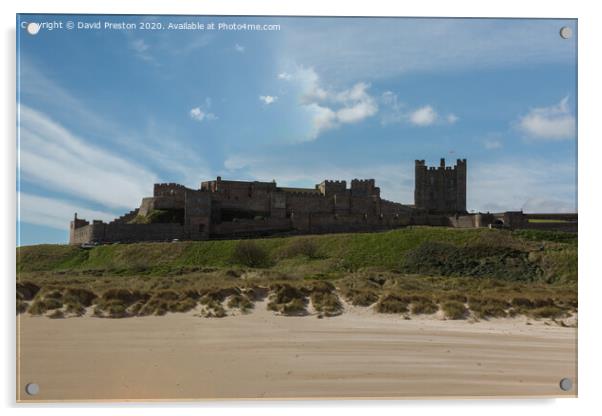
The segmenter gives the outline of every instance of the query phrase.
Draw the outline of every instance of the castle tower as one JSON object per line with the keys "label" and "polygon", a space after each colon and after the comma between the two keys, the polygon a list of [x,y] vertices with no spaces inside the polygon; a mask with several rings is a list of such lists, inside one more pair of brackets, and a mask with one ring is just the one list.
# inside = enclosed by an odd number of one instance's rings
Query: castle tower
{"label": "castle tower", "polygon": [[444,158],[441,158],[439,167],[427,167],[424,160],[415,160],[415,206],[433,213],[462,213],[466,212],[466,188],[467,170],[466,159],[458,159],[455,166],[451,167],[447,167]]}

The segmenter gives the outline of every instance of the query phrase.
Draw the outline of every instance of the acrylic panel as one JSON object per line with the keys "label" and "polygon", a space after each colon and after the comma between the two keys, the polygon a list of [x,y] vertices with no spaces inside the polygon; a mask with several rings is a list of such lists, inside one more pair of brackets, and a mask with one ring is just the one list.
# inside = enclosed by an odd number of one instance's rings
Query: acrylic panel
{"label": "acrylic panel", "polygon": [[20,402],[273,399],[577,397],[577,19],[402,18],[255,16],[48,15],[18,14],[17,19],[17,68],[18,214],[16,252],[17,398]]}

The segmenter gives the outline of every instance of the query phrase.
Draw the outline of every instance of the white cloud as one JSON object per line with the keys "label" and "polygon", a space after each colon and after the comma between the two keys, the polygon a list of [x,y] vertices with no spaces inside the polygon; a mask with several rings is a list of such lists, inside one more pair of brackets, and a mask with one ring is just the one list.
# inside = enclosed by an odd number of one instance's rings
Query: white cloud
{"label": "white cloud", "polygon": [[329,108],[321,106],[316,103],[305,104],[304,107],[311,117],[312,123],[312,127],[309,136],[310,139],[314,139],[318,137],[318,135],[324,131],[337,127],[338,125],[336,121],[337,118],[336,113]]}
{"label": "white cloud", "polygon": [[341,123],[355,123],[360,121],[373,115],[377,112],[377,107],[373,100],[363,100],[365,101],[360,101],[350,107],[346,107],[341,109],[336,112],[337,120]]}
{"label": "white cloud", "polygon": [[[111,108],[97,107],[91,108],[89,103],[81,97],[75,96],[38,69],[43,66],[27,57],[22,57],[21,74],[23,81],[21,92],[21,104],[33,103],[41,108],[46,108],[52,113],[45,113],[46,117],[60,123],[63,127],[71,132],[83,132],[80,136],[84,142],[97,144],[101,146],[118,148],[120,157],[130,160],[135,160],[146,166],[148,170],[161,172],[165,181],[181,183],[191,187],[196,187],[200,178],[211,177],[212,173],[200,152],[182,152],[182,144],[185,140],[177,127],[164,122],[157,123],[151,115],[148,116],[146,126],[138,126],[134,129],[117,123],[108,116],[111,112]],[[211,101],[208,97],[201,108],[211,108]],[[58,101],[61,105],[57,106]]]}
{"label": "white cloud", "polygon": [[526,115],[521,117],[518,122],[518,128],[529,138],[537,140],[551,140],[553,141],[570,139],[575,137],[576,127],[575,118],[571,113],[568,106],[568,96],[562,99],[558,104],[547,107],[532,108]]}
{"label": "white cloud", "polygon": [[207,32],[200,35],[195,33],[195,34],[191,41],[187,43],[182,43],[174,41],[174,39],[166,38],[164,40],[162,51],[170,52],[175,55],[189,54],[207,46],[211,44],[215,36],[213,33]]}
{"label": "white cloud", "polygon": [[484,212],[495,212],[511,210],[523,210],[527,212],[575,212],[577,208],[576,203],[576,163],[567,162],[555,163],[546,160],[534,159],[516,159],[490,163],[484,162],[476,162],[471,165],[470,160],[468,165],[467,204],[469,209]]}
{"label": "white cloud", "polygon": [[397,95],[391,91],[385,91],[381,96],[381,101],[383,105],[383,110],[381,116],[381,124],[385,125],[397,123],[401,123],[406,121],[408,116],[405,110],[406,104],[400,103]]}
{"label": "white cloud", "polygon": [[280,76],[284,79],[294,79],[299,84],[301,105],[311,119],[311,129],[306,139],[313,140],[325,131],[336,128],[344,124],[358,123],[378,113],[378,106],[376,101],[368,92],[370,85],[361,81],[346,89],[324,88],[321,84],[319,77],[313,68],[298,68],[294,75]]}
{"label": "white cloud", "polygon": [[263,95],[261,96],[259,96],[259,98],[264,104],[268,105],[274,103],[278,98],[277,96]]}
{"label": "white cloud", "polygon": [[278,79],[282,79],[283,80],[288,81],[292,79],[292,75],[290,73],[284,72],[282,72],[278,74]]}
{"label": "white cloud", "polygon": [[149,45],[142,39],[136,39],[132,41],[131,40],[130,46],[137,52],[141,53],[146,51],[149,49]]}
{"label": "white cloud", "polygon": [[201,107],[194,107],[196,108],[192,108],[189,113],[190,117],[198,121],[203,121],[205,117],[205,113],[199,108]]}
{"label": "white cloud", "polygon": [[[146,128],[139,126],[134,130],[117,123],[108,116],[110,109],[101,107],[90,107],[89,97],[82,98],[75,96],[38,69],[44,67],[24,55],[21,70],[23,80],[21,94],[21,103],[27,105],[28,101],[42,108],[51,109],[52,113],[44,116],[59,121],[63,127],[71,132],[84,132],[81,136],[84,141],[90,143],[105,143],[119,149],[120,156],[139,161],[151,171],[157,170],[164,173],[165,181],[177,182],[190,186],[198,186],[199,178],[210,177],[211,172],[206,162],[198,152],[181,152],[186,142],[180,135],[177,128],[164,121],[158,123],[149,115]],[[205,98],[203,108],[211,108],[211,98]],[[58,101],[61,105],[57,106]]]}
{"label": "white cloud", "polygon": [[405,103],[400,102],[397,94],[391,91],[385,91],[380,98],[380,102],[382,103],[381,122],[382,125],[401,123],[407,123],[422,127],[429,126],[435,124],[455,124],[459,119],[455,114],[451,113],[444,117],[441,117],[433,106],[427,105],[414,109],[409,109]]}
{"label": "white cloud", "polygon": [[155,58],[151,55],[150,51],[150,47],[141,37],[136,39],[132,39],[129,43],[130,48],[134,51],[136,56],[141,59],[150,63],[157,65]]}
{"label": "white cloud", "polygon": [[31,224],[46,226],[57,229],[68,230],[69,226],[69,222],[73,219],[74,213],[78,213],[78,218],[83,218],[89,221],[96,219],[102,220],[107,222],[112,220],[116,217],[115,213],[90,209],[74,202],[61,199],[49,198],[22,192],[18,194],[19,202],[19,210],[18,215],[20,221]]}
{"label": "white cloud", "polygon": [[503,147],[503,145],[501,141],[496,139],[486,139],[483,141],[483,145],[486,149],[491,150],[499,149]]}
{"label": "white cloud", "polygon": [[200,107],[194,107],[196,108],[192,108],[189,112],[190,117],[194,120],[201,122],[206,120],[209,121],[215,120],[217,117],[212,113],[203,111]]}
{"label": "white cloud", "polygon": [[246,52],[245,51],[245,47],[237,43],[236,45],[235,43],[235,50],[240,53]]}
{"label": "white cloud", "polygon": [[[324,79],[347,83],[365,77],[371,79],[389,79],[404,74],[422,72],[440,72],[511,67],[560,62],[565,63],[576,62],[576,39],[560,43],[557,33],[560,22],[556,20],[535,20],[529,19],[506,21],[501,26],[499,20],[492,19],[353,19],[353,25],[317,25],[306,31],[306,24],[301,20],[291,23],[286,33],[282,32],[283,50],[288,51],[288,60],[298,65],[315,68]],[[574,26],[574,22],[566,21],[562,25]]]}
{"label": "white cloud", "polygon": [[139,205],[141,198],[148,195],[157,179],[155,174],[129,160],[88,143],[45,115],[21,103],[20,108],[19,139],[20,147],[19,151],[20,171],[23,179],[41,187],[113,208],[131,208]]}
{"label": "white cloud", "polygon": [[427,126],[433,124],[437,120],[438,116],[437,112],[430,106],[427,105],[416,110],[410,113],[409,117],[409,121],[413,124],[420,126]]}
{"label": "white cloud", "polygon": [[337,119],[341,123],[356,123],[374,115],[378,111],[378,107],[375,101],[367,92],[369,84],[361,82],[356,84],[350,89],[337,93],[335,100],[344,104],[344,107],[336,111]]}

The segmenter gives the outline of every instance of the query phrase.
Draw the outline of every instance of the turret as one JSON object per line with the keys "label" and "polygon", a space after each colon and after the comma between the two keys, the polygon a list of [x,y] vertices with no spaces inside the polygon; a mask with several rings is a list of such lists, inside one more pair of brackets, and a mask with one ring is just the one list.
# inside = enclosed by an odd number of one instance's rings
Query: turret
{"label": "turret", "polygon": [[427,167],[424,160],[415,160],[415,206],[436,213],[461,213],[466,212],[466,180],[467,174],[466,163],[466,159],[458,159],[455,167],[446,167],[445,159],[441,157],[439,168]]}

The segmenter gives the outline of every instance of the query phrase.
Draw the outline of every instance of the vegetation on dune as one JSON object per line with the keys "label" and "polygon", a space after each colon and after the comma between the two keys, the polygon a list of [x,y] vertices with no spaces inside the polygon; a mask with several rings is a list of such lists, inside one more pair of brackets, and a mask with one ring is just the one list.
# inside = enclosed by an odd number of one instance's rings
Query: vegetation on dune
{"label": "vegetation on dune", "polygon": [[354,306],[362,306],[366,307],[371,305],[378,301],[379,297],[377,293],[370,291],[347,291],[346,296],[347,300]]}
{"label": "vegetation on dune", "polygon": [[22,313],[26,312],[29,306],[30,305],[26,302],[20,299],[17,299],[16,302],[16,311],[17,315]]}
{"label": "vegetation on dune", "polygon": [[306,306],[307,302],[306,293],[303,289],[289,284],[276,284],[271,287],[271,292],[267,309],[286,315],[303,315],[307,313]]}
{"label": "vegetation on dune", "polygon": [[431,314],[436,313],[439,309],[438,305],[433,302],[432,300],[428,299],[421,299],[412,302],[411,307],[411,312],[414,314]]}
{"label": "vegetation on dune", "polygon": [[86,310],[84,306],[77,302],[70,302],[65,304],[65,312],[73,316],[83,316],[86,312]]}
{"label": "vegetation on dune", "polygon": [[507,315],[506,310],[509,306],[508,302],[502,299],[489,297],[475,297],[471,296],[468,305],[471,311],[479,318],[504,317]]}
{"label": "vegetation on dune", "polygon": [[440,306],[444,313],[446,318],[454,320],[463,319],[468,315],[468,311],[463,303],[456,301],[447,301]]}
{"label": "vegetation on dune", "polygon": [[399,314],[404,313],[408,311],[408,304],[407,300],[402,297],[398,295],[390,294],[385,294],[380,298],[378,302],[375,306],[375,310],[380,313]]}
{"label": "vegetation on dune", "polygon": [[208,296],[204,296],[200,301],[202,306],[200,316],[208,318],[221,318],[227,316],[227,313],[221,301],[215,298]]}
{"label": "vegetation on dune", "polygon": [[343,299],[354,306],[371,307],[377,312],[400,314],[432,314],[439,310],[450,319],[461,319],[470,315],[483,319],[521,314],[536,318],[553,319],[577,311],[577,239],[575,234],[529,230],[456,229],[429,227],[411,227],[382,233],[358,234],[339,234],[246,240],[102,245],[86,250],[73,246],[46,245],[17,248],[17,313],[46,314],[59,309],[66,316],[81,316],[90,307],[95,316],[116,318],[143,315],[157,315],[198,310],[200,316],[223,317],[232,309],[247,313],[253,309],[254,303],[269,296],[267,308],[283,315],[303,315],[308,313],[309,302],[319,316],[332,316],[343,312]]}
{"label": "vegetation on dune", "polygon": [[32,300],[39,291],[40,287],[35,284],[31,282],[17,282],[16,291],[17,299],[27,301]]}
{"label": "vegetation on dune", "polygon": [[343,306],[336,292],[334,285],[330,282],[318,281],[309,287],[310,295],[310,299],[314,309],[324,316],[335,316],[341,314],[343,310]]}
{"label": "vegetation on dune", "polygon": [[62,311],[59,309],[55,309],[49,314],[48,315],[49,318],[56,319],[61,319],[65,317],[63,311]]}
{"label": "vegetation on dune", "polygon": [[233,309],[239,309],[243,313],[247,313],[254,308],[254,304],[250,298],[245,294],[233,294],[228,300],[227,304],[228,308]]}
{"label": "vegetation on dune", "polygon": [[544,306],[529,311],[528,314],[533,317],[538,318],[555,318],[562,317],[567,315],[567,311],[563,309],[556,306]]}
{"label": "vegetation on dune", "polygon": [[65,304],[78,304],[84,307],[90,306],[97,297],[95,293],[89,290],[84,288],[68,287],[62,294],[62,299]]}

